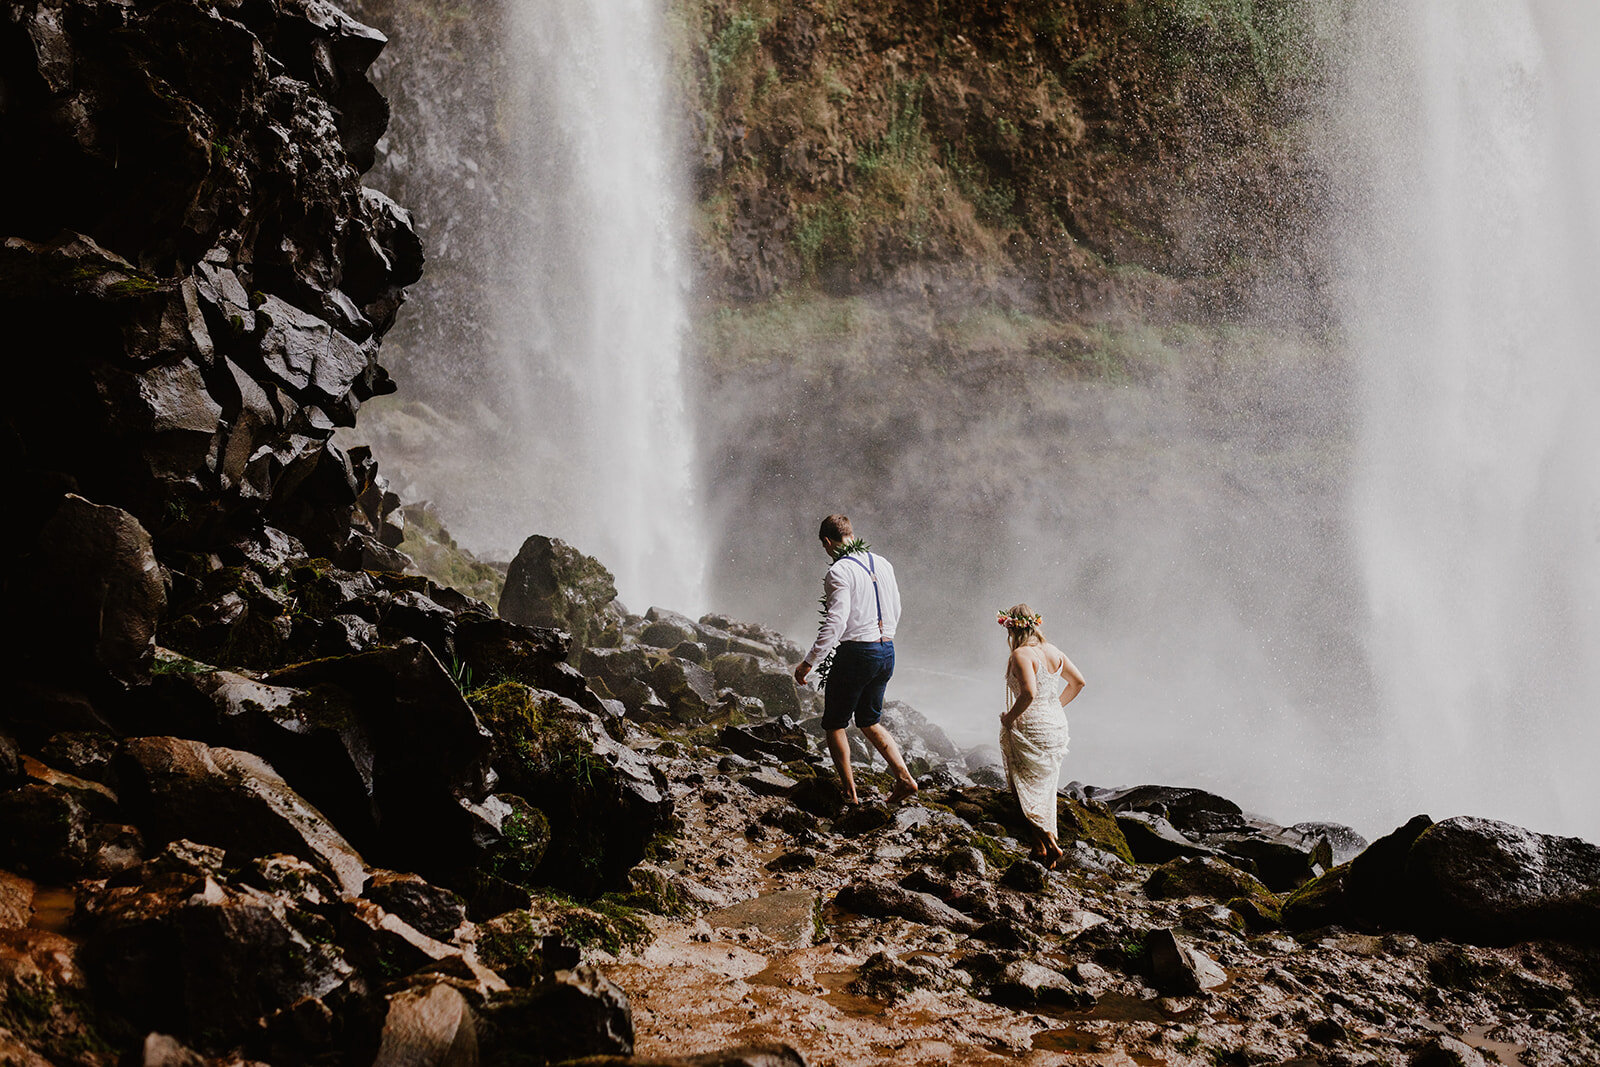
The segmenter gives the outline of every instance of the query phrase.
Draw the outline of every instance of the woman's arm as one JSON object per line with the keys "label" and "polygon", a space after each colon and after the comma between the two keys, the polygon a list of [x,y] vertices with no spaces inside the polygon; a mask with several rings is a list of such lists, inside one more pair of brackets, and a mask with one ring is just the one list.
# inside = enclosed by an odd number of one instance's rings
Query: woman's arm
{"label": "woman's arm", "polygon": [[1036,684],[1033,670],[1030,663],[1020,648],[1012,651],[1007,666],[1007,679],[1014,679],[1017,695],[1011,707],[1000,717],[1003,727],[1009,729],[1036,697]]}
{"label": "woman's arm", "polygon": [[1060,703],[1064,706],[1070,703],[1082,690],[1086,684],[1084,677],[1068,657],[1063,652],[1063,658],[1065,662],[1065,683],[1060,696]]}

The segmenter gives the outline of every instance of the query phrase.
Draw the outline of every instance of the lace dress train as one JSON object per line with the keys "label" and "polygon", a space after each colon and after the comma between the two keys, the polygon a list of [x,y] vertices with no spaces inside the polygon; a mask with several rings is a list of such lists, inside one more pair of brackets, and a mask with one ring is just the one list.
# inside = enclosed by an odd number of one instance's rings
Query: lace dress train
{"label": "lace dress train", "polygon": [[[1011,726],[1002,728],[1000,744],[1008,780],[1026,818],[1053,839],[1057,831],[1057,797],[1060,769],[1068,750],[1069,738],[1067,717],[1059,699],[1064,683],[1064,667],[1053,674],[1041,667],[1036,672],[1036,697]],[[1016,696],[1007,689],[1012,700]]]}

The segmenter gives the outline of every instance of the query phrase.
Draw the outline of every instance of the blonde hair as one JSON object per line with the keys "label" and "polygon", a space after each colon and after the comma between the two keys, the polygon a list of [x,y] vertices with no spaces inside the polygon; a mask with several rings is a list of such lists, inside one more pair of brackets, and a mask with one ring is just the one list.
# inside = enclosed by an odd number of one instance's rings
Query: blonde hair
{"label": "blonde hair", "polygon": [[1006,628],[1009,647],[1014,650],[1025,645],[1046,643],[1047,639],[1042,628],[1042,616],[1036,615],[1026,603],[1018,603],[1002,614],[1001,622]]}

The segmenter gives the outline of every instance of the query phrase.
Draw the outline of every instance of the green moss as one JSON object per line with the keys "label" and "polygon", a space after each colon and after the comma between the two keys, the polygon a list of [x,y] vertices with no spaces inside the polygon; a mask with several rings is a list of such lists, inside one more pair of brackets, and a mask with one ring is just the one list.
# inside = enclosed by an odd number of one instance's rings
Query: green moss
{"label": "green moss", "polygon": [[1132,852],[1112,812],[1101,803],[1091,801],[1087,803],[1063,797],[1058,800],[1058,838],[1064,842],[1081,840],[1094,847],[1113,854],[1130,864],[1134,863]]}
{"label": "green moss", "polygon": [[1009,866],[1020,854],[1008,849],[996,839],[981,833],[973,833],[969,843],[980,852],[991,870],[1002,870]]}
{"label": "green moss", "polygon": [[565,940],[581,948],[597,948],[616,956],[626,949],[638,951],[654,940],[649,928],[639,917],[637,909],[605,897],[585,904],[557,895],[548,895],[535,902],[537,913],[552,924]]}
{"label": "green moss", "polygon": [[533,883],[534,873],[542,861],[550,841],[551,834],[548,820],[543,813],[519,797],[512,796],[504,798],[513,804],[514,811],[501,822],[502,840],[485,865],[489,872],[509,882],[526,887]]}
{"label": "green moss", "polygon": [[157,281],[141,276],[134,276],[111,284],[107,288],[107,294],[116,297],[143,295],[162,291],[162,287]]}
{"label": "green moss", "polygon": [[90,1064],[103,1062],[116,1051],[100,1035],[93,1022],[94,1012],[86,993],[74,988],[53,985],[41,978],[23,977],[11,982],[0,1002],[0,1027],[10,1031],[36,1049],[52,1062],[67,1064]]}
{"label": "green moss", "polygon": [[1349,863],[1337,866],[1295,890],[1284,902],[1280,913],[1283,924],[1291,930],[1304,930],[1348,921],[1349,911],[1346,899],[1345,888],[1349,867]]}

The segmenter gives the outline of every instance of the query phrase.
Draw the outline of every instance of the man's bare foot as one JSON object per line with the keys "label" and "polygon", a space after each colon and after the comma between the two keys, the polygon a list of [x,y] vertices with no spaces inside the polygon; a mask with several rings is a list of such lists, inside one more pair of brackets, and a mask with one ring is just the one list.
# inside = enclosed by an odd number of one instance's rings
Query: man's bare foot
{"label": "man's bare foot", "polygon": [[899,781],[889,796],[887,802],[892,805],[902,802],[918,792],[918,787],[914,781]]}

